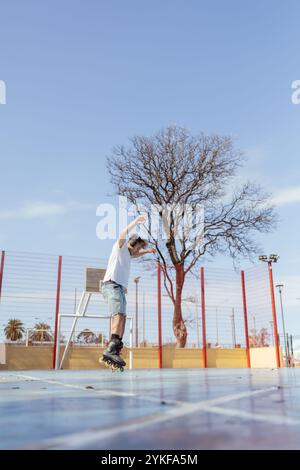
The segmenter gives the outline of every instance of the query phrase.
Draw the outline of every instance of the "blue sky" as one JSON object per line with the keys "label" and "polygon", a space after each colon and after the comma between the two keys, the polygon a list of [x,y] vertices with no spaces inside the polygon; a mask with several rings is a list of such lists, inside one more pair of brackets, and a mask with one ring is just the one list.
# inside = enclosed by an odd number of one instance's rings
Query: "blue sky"
{"label": "blue sky", "polygon": [[291,83],[300,78],[299,41],[300,4],[297,0],[227,1],[171,0],[146,2],[140,1],[63,0],[39,1],[2,1],[0,5],[0,79],[5,81],[7,89],[7,104],[0,106],[0,249],[107,257],[112,243],[96,239],[96,208],[98,204],[113,201],[113,192],[106,169],[106,159],[115,145],[126,143],[129,136],[137,134],[149,135],[164,126],[175,123],[189,128],[193,132],[218,132],[234,136],[237,145],[249,157],[241,176],[253,178],[274,194],[281,220],[279,228],[274,234],[262,237],[265,253],[279,253],[281,258],[276,270],[276,280],[286,284],[285,296],[288,329],[300,334],[300,274],[299,229],[300,182],[299,141],[300,107],[291,103]]}

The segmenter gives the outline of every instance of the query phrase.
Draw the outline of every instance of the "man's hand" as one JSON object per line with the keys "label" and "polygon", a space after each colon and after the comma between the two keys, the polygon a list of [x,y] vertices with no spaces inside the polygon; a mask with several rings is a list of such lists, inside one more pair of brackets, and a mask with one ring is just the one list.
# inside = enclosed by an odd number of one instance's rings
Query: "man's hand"
{"label": "man's hand", "polygon": [[137,225],[144,224],[146,220],[146,217],[144,216],[139,216],[135,219],[134,224]]}
{"label": "man's hand", "polygon": [[149,249],[145,249],[147,250],[141,249],[139,252],[139,253],[132,257],[134,258],[138,258],[143,256],[147,254],[156,253],[157,253],[157,250],[155,248],[151,248]]}

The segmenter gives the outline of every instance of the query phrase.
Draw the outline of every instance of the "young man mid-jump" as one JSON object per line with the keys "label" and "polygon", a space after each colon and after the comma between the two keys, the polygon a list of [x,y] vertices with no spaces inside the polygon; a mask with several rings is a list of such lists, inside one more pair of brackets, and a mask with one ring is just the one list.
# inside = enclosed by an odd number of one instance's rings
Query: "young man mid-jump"
{"label": "young man mid-jump", "polygon": [[124,333],[126,320],[126,299],[125,294],[127,290],[131,261],[132,258],[138,258],[147,254],[156,252],[155,248],[146,249],[148,242],[135,234],[127,240],[127,236],[134,227],[145,222],[145,217],[139,216],[122,231],[117,241],[114,245],[111,253],[102,286],[102,293],[108,305],[109,311],[111,318],[111,337],[108,346],[99,361],[107,364],[115,368],[123,368],[126,364],[124,360],[120,357],[120,352],[123,346],[122,338]]}

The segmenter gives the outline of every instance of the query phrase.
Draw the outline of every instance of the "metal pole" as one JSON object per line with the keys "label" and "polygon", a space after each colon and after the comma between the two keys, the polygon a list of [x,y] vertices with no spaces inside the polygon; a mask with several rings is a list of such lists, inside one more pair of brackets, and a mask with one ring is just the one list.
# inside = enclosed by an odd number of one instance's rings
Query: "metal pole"
{"label": "metal pole", "polygon": [[52,363],[52,368],[55,369],[57,357],[57,345],[59,341],[60,343],[60,336],[58,339],[58,318],[59,314],[60,296],[61,281],[62,261],[62,256],[59,256],[58,261],[58,270],[57,283],[56,302],[55,319],[54,340],[53,354]]}
{"label": "metal pole", "polygon": [[60,344],[61,326],[61,317],[62,316],[58,315],[58,326],[57,331],[58,339],[56,347],[55,364],[55,370],[59,370],[60,367],[59,366],[60,348]]}
{"label": "metal pole", "polygon": [[143,346],[145,346],[145,293],[143,290]]}
{"label": "metal pole", "polygon": [[287,352],[288,356],[287,354],[287,362],[289,368],[290,366],[290,353],[289,340],[289,336],[287,332],[286,336]]}
{"label": "metal pole", "polygon": [[234,308],[232,308],[231,322],[232,324],[232,336],[233,348],[237,347],[236,346],[236,338],[235,323],[235,319]]}
{"label": "metal pole", "polygon": [[219,347],[219,332],[218,317],[218,307],[216,307],[216,342]]}
{"label": "metal pole", "polygon": [[293,343],[293,338],[291,334],[290,337],[290,342],[291,352],[292,360],[292,364],[293,368],[295,366],[294,359]]}
{"label": "metal pole", "polygon": [[135,283],[136,286],[135,291],[135,346],[138,347],[138,284],[136,280]]}
{"label": "metal pole", "polygon": [[[74,297],[74,314],[76,314],[77,306],[77,288],[75,288]],[[73,337],[73,345],[75,345],[76,341],[76,332],[74,328]]]}
{"label": "metal pole", "polygon": [[195,299],[196,316],[196,320],[197,338],[197,346],[199,350],[200,348],[200,339],[199,322],[199,309],[198,298],[196,294]]}
{"label": "metal pole", "polygon": [[244,271],[241,271],[242,294],[243,303],[244,319],[245,340],[246,349],[247,361],[247,367],[249,368],[251,367],[250,356],[249,338],[248,325],[248,317],[247,306],[246,291],[245,276]]}
{"label": "metal pole", "polygon": [[133,367],[133,320],[134,319],[130,318],[130,328],[129,345],[129,369],[131,370]]}
{"label": "metal pole", "polygon": [[0,273],[0,303],[1,301],[2,288],[3,282],[4,265],[5,257],[5,251],[3,251],[1,252],[1,256]]}
{"label": "metal pole", "polygon": [[269,282],[270,288],[271,303],[273,319],[274,333],[275,348],[276,354],[276,364],[279,369],[280,367],[280,354],[278,336],[277,320],[276,313],[275,295],[274,290],[273,274],[272,269],[272,261],[268,261]]}
{"label": "metal pole", "polygon": [[288,358],[288,355],[287,338],[285,330],[285,325],[283,308],[282,293],[282,291],[283,285],[276,285],[276,286],[278,289],[280,298],[280,302],[282,319],[283,330],[284,340],[286,364],[287,368],[289,364]]}
{"label": "metal pole", "polygon": [[136,277],[134,280],[135,284],[136,284],[135,295],[135,346],[138,347],[139,345],[139,338],[138,315],[138,286],[140,277]]}
{"label": "metal pole", "polygon": [[202,317],[202,339],[203,347],[202,345],[203,363],[203,367],[207,369],[207,354],[206,333],[206,328],[205,307],[205,286],[204,271],[204,267],[201,267],[201,297]]}
{"label": "metal pole", "polygon": [[162,369],[162,315],[161,294],[161,266],[158,260],[157,265],[157,297],[158,319],[158,368]]}

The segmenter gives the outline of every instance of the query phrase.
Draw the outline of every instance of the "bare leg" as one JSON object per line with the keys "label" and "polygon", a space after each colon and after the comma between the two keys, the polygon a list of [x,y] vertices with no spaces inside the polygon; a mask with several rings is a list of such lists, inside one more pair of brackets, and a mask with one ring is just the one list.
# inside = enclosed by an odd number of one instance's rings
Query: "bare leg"
{"label": "bare leg", "polygon": [[120,314],[117,314],[113,316],[111,320],[111,333],[119,335],[120,338],[122,338],[124,333],[126,321],[126,317],[124,315]]}

